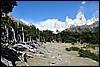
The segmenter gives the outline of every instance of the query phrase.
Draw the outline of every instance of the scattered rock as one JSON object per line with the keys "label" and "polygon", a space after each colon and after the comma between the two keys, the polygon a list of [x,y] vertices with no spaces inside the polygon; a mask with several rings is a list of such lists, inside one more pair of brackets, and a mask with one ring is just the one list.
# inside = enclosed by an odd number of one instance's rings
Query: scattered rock
{"label": "scattered rock", "polygon": [[56,65],[56,62],[49,62],[49,65]]}

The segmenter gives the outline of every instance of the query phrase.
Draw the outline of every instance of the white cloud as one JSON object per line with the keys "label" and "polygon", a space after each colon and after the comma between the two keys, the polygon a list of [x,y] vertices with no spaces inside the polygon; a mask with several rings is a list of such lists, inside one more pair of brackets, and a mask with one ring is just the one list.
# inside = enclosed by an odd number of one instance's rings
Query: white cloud
{"label": "white cloud", "polygon": [[87,9],[83,7],[85,6],[80,6],[78,10],[78,12],[82,11],[80,12],[87,12],[85,10]]}
{"label": "white cloud", "polygon": [[83,6],[79,7],[82,8],[83,8]]}
{"label": "white cloud", "polygon": [[87,2],[83,1],[82,4],[85,4]]}
{"label": "white cloud", "polygon": [[98,12],[100,11],[95,11]]}
{"label": "white cloud", "polygon": [[99,18],[99,11],[95,11],[92,16],[96,18]]}
{"label": "white cloud", "polygon": [[[85,10],[83,5],[81,7],[80,5],[78,12],[80,11],[84,12],[84,10]],[[82,4],[84,4],[87,2],[83,1],[82,0]]]}

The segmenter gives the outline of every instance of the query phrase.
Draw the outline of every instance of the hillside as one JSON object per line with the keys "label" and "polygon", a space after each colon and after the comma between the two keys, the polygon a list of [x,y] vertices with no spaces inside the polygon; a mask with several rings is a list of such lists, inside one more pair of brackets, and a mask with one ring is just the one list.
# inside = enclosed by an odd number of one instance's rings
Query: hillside
{"label": "hillside", "polygon": [[72,27],[65,30],[70,30],[74,32],[76,31],[80,32],[89,30],[90,31],[95,31],[93,32],[98,31],[99,31],[99,21],[95,21],[93,24],[89,25],[85,25]]}

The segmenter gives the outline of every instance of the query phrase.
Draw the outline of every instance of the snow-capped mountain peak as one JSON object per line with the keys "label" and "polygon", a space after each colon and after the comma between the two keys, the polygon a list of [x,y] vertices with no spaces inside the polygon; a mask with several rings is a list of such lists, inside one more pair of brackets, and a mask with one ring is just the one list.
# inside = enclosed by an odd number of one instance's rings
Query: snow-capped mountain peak
{"label": "snow-capped mountain peak", "polygon": [[78,19],[82,21],[86,21],[86,19],[83,13],[81,12],[80,12],[76,15],[76,19]]}
{"label": "snow-capped mountain peak", "polygon": [[[48,19],[44,21],[38,22],[35,24],[34,24],[38,29],[42,31],[43,30],[49,30],[54,31],[52,32],[56,34],[57,32],[56,31],[58,30],[60,32],[66,29],[67,28],[74,27],[75,26],[88,25],[92,24],[96,21],[99,21],[99,19],[94,17],[90,18],[92,19],[86,20],[85,16],[82,12],[78,12],[75,19],[72,19],[67,16],[66,17],[65,22],[60,21],[57,19]],[[9,17],[13,20],[19,22],[20,21],[29,26],[32,25],[33,25],[33,24],[26,21],[22,19],[20,19],[20,20],[13,16],[14,15],[9,14]]]}
{"label": "snow-capped mountain peak", "polygon": [[60,32],[67,28],[73,27],[76,26],[89,25],[93,23],[98,20],[99,20],[97,17],[97,19],[94,17],[89,20],[86,20],[85,16],[82,12],[78,12],[75,19],[72,19],[67,16],[66,17],[65,22],[60,21],[57,19],[48,19],[45,21],[43,21],[39,23],[35,24],[35,26],[41,30],[46,30],[47,29],[53,31],[54,33],[58,33],[55,31],[58,30]]}

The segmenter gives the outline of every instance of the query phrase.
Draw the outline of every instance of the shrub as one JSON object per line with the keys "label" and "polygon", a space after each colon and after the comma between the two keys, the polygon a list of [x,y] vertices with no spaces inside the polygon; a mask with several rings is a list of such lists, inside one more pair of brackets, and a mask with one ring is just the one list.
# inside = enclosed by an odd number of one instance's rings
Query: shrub
{"label": "shrub", "polygon": [[81,47],[84,48],[86,48],[86,46]]}
{"label": "shrub", "polygon": [[86,45],[86,48],[91,48],[95,49],[95,47],[99,47],[99,45],[97,44],[89,44],[91,45]]}
{"label": "shrub", "polygon": [[95,49],[95,46],[91,46],[91,48]]}
{"label": "shrub", "polygon": [[79,49],[78,53],[80,57],[85,57],[84,50],[83,49]]}
{"label": "shrub", "polygon": [[72,46],[73,45],[76,43],[72,42]]}
{"label": "shrub", "polygon": [[90,50],[86,50],[80,49],[78,52],[79,56],[81,57],[85,57],[90,58],[98,62],[99,62],[99,53],[98,55],[94,53],[91,53]]}
{"label": "shrub", "polygon": [[86,48],[90,48],[90,45],[86,45]]}
{"label": "shrub", "polygon": [[94,60],[99,62],[99,54],[91,53],[91,55],[92,56],[88,57]]}
{"label": "shrub", "polygon": [[66,51],[71,51],[71,49],[70,48],[66,48]]}
{"label": "shrub", "polygon": [[74,51],[78,51],[80,49],[77,47],[70,47],[70,49]]}

